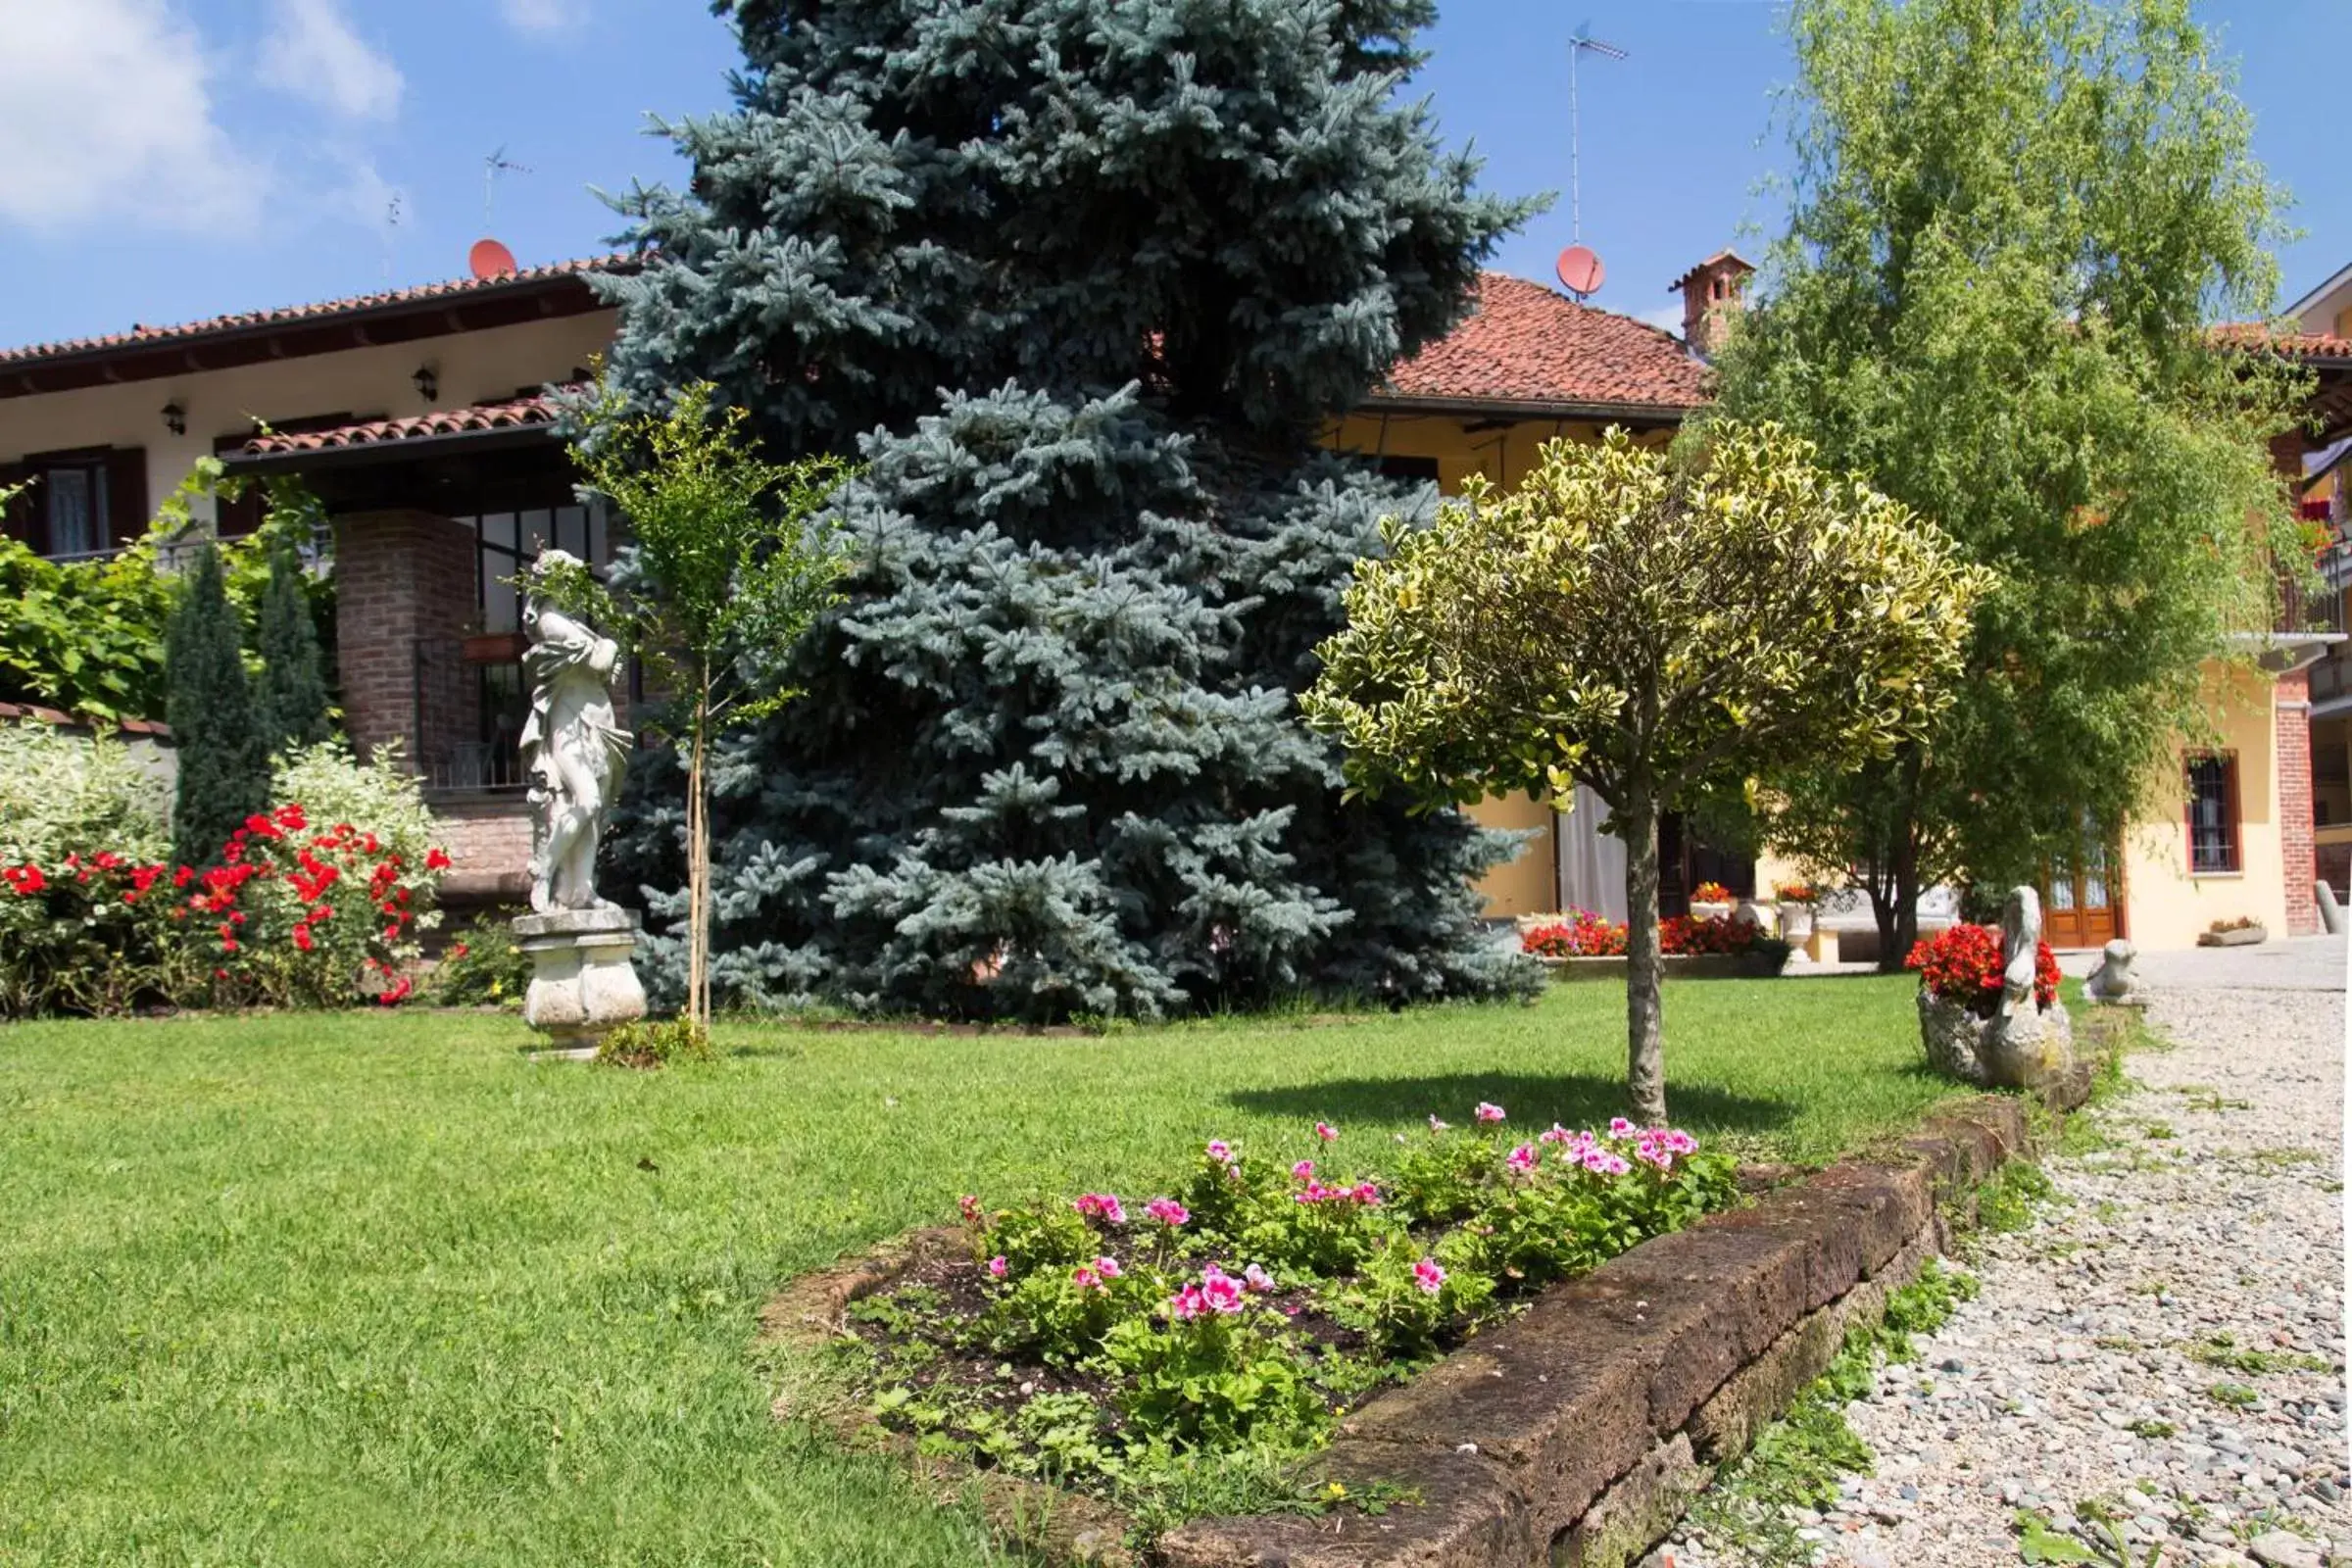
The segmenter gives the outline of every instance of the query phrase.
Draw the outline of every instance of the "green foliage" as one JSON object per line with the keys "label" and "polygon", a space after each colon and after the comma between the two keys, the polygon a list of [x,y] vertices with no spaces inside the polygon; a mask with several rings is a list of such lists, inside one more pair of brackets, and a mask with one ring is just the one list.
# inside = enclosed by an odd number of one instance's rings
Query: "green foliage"
{"label": "green foliage", "polygon": [[523,909],[509,908],[489,911],[453,936],[431,973],[427,991],[432,1002],[443,1006],[497,1006],[518,1010],[527,988],[532,965],[513,935],[511,920]]}
{"label": "green foliage", "polygon": [[83,737],[40,723],[0,724],[0,864],[55,861],[75,849],[107,848],[133,859],[154,860],[166,854],[171,792],[159,770],[142,761],[132,748],[109,734]]}
{"label": "green foliage", "polygon": [[[218,459],[206,457],[165,503],[148,534],[109,558],[63,564],[45,561],[21,541],[0,537],[0,596],[12,609],[0,621],[0,701],[35,704],[104,719],[164,717],[167,709],[166,631],[174,603],[174,568],[195,526],[192,508],[196,499],[243,494],[246,482],[223,479]],[[255,533],[220,548],[228,598],[238,609],[240,625],[252,619],[267,590],[269,551],[280,540],[312,541],[322,526],[321,510],[297,479],[269,480],[265,522]],[[305,585],[313,618],[332,615],[332,579],[323,577]]]}
{"label": "green foliage", "polygon": [[711,1050],[708,1032],[684,1018],[661,1020],[635,1020],[619,1025],[599,1039],[594,1059],[598,1064],[644,1069],[660,1068],[681,1061],[701,1061],[710,1059]]}
{"label": "green foliage", "polygon": [[2105,843],[2177,782],[2179,738],[2211,733],[2199,672],[2232,632],[2266,629],[2288,518],[2266,442],[2291,422],[2298,377],[2262,357],[2219,349],[2206,333],[2215,314],[2257,317],[2270,307],[2284,199],[2252,158],[2250,119],[2185,0],[1805,0],[1795,7],[1791,227],[1771,253],[1767,288],[1720,355],[1719,419],[1777,419],[1818,444],[1823,457],[1931,520],[1998,580],[1975,611],[1957,701],[1922,738],[1857,769],[1828,759],[1780,773],[1767,833],[1781,849],[1819,868],[1856,868],[1899,960],[1911,931],[1894,923],[1923,886],[1953,879],[2005,887]]}
{"label": "green foliage", "polygon": [[330,738],[329,696],[308,587],[308,574],[292,542],[281,535],[271,538],[267,552],[268,575],[261,606],[258,641],[261,668],[257,698],[262,737],[272,755],[289,747],[314,746]]}
{"label": "green foliage", "polygon": [[219,552],[210,543],[199,548],[180,587],[168,628],[166,665],[169,687],[166,712],[173,732],[177,770],[173,814],[173,851],[176,863],[201,867],[214,861],[234,831],[269,803],[270,756],[243,663],[238,619],[226,597]]}
{"label": "green foliage", "polygon": [[[1462,316],[1481,261],[1529,206],[1485,198],[1405,85],[1425,0],[1308,7],[1292,0],[944,0],[922,5],[733,8],[746,64],[728,112],[669,128],[693,181],[622,199],[652,265],[602,284],[623,309],[610,375],[638,411],[665,408],[669,389],[708,379],[770,455],[856,453],[862,463],[831,509],[856,545],[857,572],[773,682],[809,696],[714,748],[716,983],[742,1001],[1033,1021],[1216,1011],[1304,992],[1396,1001],[1491,994],[1533,978],[1490,949],[1464,883],[1510,849],[1458,817],[1344,800],[1333,748],[1305,732],[1293,708],[1351,560],[1378,547],[1377,518],[1420,500],[1316,446],[1320,427]],[[640,812],[615,843],[615,866],[652,891],[656,987],[675,993],[681,881],[677,789],[659,757],[636,771]]]}
{"label": "green foliage", "polygon": [[1629,1074],[1639,1113],[1655,1120],[1665,1112],[1657,1035],[1657,821],[1687,799],[1807,760],[1838,766],[1888,753],[1949,702],[1959,635],[1988,578],[1956,561],[1947,542],[1899,504],[1815,467],[1813,446],[1777,428],[1723,423],[1684,458],[1645,448],[1613,427],[1598,445],[1551,441],[1519,488],[1502,495],[1478,477],[1422,531],[1393,519],[1384,531],[1389,557],[1360,562],[1347,595],[1348,626],[1319,649],[1326,670],[1300,703],[1309,719],[1348,746],[1349,776],[1369,789],[1396,780],[1421,797],[1464,802],[1512,787],[1564,799],[1582,782],[1611,808],[1610,829],[1628,841]]}

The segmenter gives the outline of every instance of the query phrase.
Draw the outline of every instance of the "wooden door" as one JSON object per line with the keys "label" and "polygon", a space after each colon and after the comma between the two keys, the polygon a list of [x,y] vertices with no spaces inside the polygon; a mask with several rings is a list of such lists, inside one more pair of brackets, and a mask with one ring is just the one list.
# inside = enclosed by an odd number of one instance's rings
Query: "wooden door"
{"label": "wooden door", "polygon": [[2115,868],[2116,858],[2103,846],[2090,846],[2069,865],[2053,866],[2046,877],[2043,893],[2044,938],[2053,949],[2097,949],[2123,933],[2123,900]]}

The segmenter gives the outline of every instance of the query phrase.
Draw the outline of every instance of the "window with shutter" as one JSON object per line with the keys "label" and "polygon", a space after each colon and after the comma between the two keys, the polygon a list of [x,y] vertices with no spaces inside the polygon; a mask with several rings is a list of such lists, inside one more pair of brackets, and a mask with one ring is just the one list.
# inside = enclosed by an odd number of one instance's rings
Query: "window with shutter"
{"label": "window with shutter", "polygon": [[8,512],[9,532],[51,560],[82,560],[107,555],[141,536],[147,522],[145,462],[142,448],[92,448],[26,456],[14,470],[34,482]]}

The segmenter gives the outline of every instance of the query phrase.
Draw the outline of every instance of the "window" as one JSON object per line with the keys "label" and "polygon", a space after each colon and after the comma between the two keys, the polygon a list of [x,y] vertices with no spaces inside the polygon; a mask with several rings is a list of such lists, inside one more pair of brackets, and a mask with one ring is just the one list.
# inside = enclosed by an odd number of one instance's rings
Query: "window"
{"label": "window", "polygon": [[1441,477],[1438,460],[1434,458],[1396,455],[1385,455],[1376,460],[1377,469],[1384,477],[1399,481],[1438,483]]}
{"label": "window", "polygon": [[33,455],[0,472],[0,483],[30,482],[6,512],[6,531],[52,560],[76,560],[105,555],[136,538],[146,525],[144,450],[96,448],[70,452]]}
{"label": "window", "polygon": [[2228,874],[2240,872],[2239,812],[2236,760],[2232,754],[2194,754],[2186,761],[2187,808],[2190,870],[2193,875]]}

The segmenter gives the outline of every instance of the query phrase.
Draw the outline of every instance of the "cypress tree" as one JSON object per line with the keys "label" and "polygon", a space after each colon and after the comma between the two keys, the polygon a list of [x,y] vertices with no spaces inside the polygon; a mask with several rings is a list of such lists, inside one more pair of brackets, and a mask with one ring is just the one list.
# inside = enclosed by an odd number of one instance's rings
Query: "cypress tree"
{"label": "cypress tree", "polygon": [[301,559],[291,542],[279,537],[270,548],[268,581],[260,612],[259,649],[263,666],[259,705],[265,750],[274,754],[291,746],[316,744],[330,737],[328,697],[321,654],[311,610]]}
{"label": "cypress tree", "polygon": [[234,830],[268,804],[270,776],[268,748],[243,665],[239,620],[227,598],[218,552],[209,543],[202,547],[185,577],[168,628],[166,652],[167,716],[174,734],[177,771],[173,818],[173,854],[180,864],[202,866],[213,862]]}
{"label": "cypress tree", "polygon": [[[1467,882],[1510,848],[1454,813],[1347,798],[1335,749],[1303,728],[1295,708],[1354,560],[1379,549],[1379,517],[1430,501],[1315,448],[1317,429],[1461,316],[1480,262],[1525,209],[1472,193],[1473,163],[1443,154],[1427,108],[1398,100],[1428,0],[745,0],[732,10],[745,60],[730,112],[670,130],[696,172],[688,192],[640,188],[620,202],[650,259],[644,272],[600,283],[624,307],[610,378],[650,407],[671,387],[710,379],[779,458],[838,452],[863,465],[834,509],[859,564],[789,670],[805,699],[719,743],[712,764],[717,985],[750,1003],[818,995],[858,1006],[1024,1018],[1246,1005],[1300,990],[1404,1000],[1490,992],[1517,974],[1483,936]],[[648,758],[612,858],[674,931],[655,947],[656,978],[675,991],[679,807],[669,762]]]}

